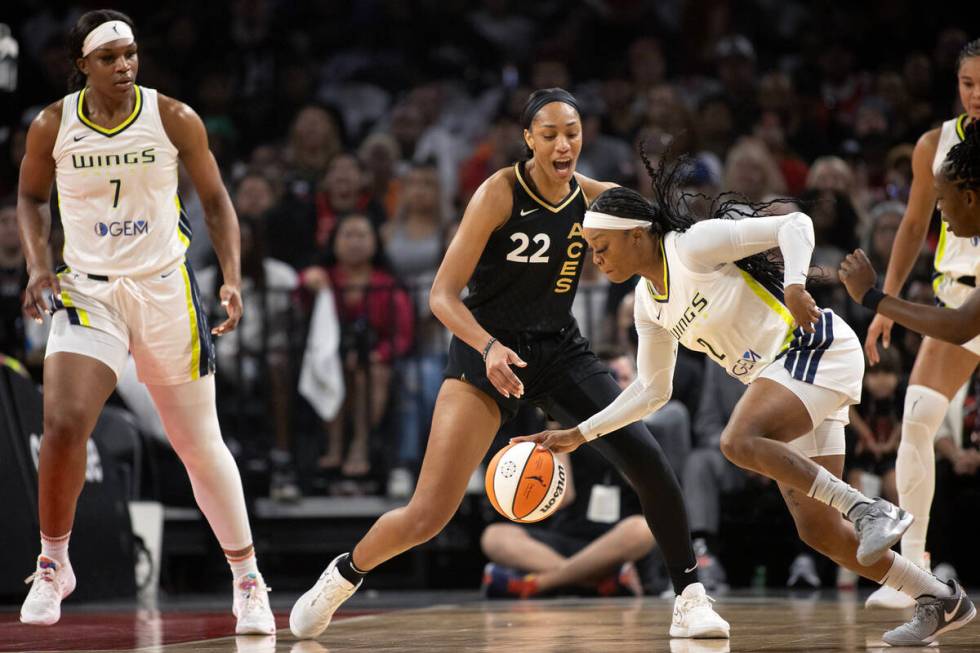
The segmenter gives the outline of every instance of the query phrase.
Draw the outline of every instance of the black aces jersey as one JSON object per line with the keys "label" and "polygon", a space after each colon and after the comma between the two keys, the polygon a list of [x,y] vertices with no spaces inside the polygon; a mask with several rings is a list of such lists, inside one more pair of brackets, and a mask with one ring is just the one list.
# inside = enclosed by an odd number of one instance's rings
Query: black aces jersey
{"label": "black aces jersey", "polygon": [[539,197],[524,169],[524,161],[514,167],[516,178],[513,189],[513,207],[509,219],[490,236],[468,285],[469,293],[464,302],[482,326],[492,333],[496,330],[512,332],[554,333],[572,323],[571,307],[581,273],[587,245],[582,234],[582,222],[588,201],[574,174],[570,182],[570,192],[558,205],[552,204]]}

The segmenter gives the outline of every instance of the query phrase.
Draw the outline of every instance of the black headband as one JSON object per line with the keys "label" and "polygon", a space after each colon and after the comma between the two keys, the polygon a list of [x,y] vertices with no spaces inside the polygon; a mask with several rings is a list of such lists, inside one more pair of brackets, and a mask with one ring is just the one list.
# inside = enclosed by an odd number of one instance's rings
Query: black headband
{"label": "black headband", "polygon": [[521,116],[521,124],[524,129],[530,130],[532,122],[535,116],[542,107],[553,102],[561,102],[567,104],[573,108],[580,114],[579,108],[577,102],[572,94],[565,90],[557,87],[548,89],[539,90],[532,93],[527,102]]}

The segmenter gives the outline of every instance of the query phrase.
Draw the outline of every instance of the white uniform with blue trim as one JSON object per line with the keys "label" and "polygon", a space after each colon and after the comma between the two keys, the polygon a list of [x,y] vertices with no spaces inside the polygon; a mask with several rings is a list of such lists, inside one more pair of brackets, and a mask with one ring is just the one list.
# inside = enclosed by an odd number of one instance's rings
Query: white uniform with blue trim
{"label": "white uniform with blue trim", "polygon": [[844,454],[843,425],[848,422],[848,406],[860,402],[864,365],[862,347],[855,333],[839,316],[824,308],[812,335],[796,327],[783,301],[782,288],[768,287],[733,262],[779,245],[787,264],[786,285],[803,281],[813,245],[812,225],[808,216],[798,213],[784,216],[730,220],[707,220],[682,233],[670,232],[661,240],[666,291],[661,294],[647,279],[640,280],[635,293],[634,315],[639,339],[637,380],[609,407],[578,426],[589,440],[653,412],[670,398],[677,344],[702,352],[746,384],[762,376],[782,384],[799,397],[810,414],[815,430],[793,443],[810,456]]}
{"label": "white uniform with blue trim", "polygon": [[130,352],[134,357],[141,382],[169,386],[209,375],[214,369],[213,345],[192,270],[183,258],[192,233],[177,194],[178,152],[162,126],[156,90],[134,85],[134,111],[118,126],[109,130],[91,122],[83,112],[85,90],[64,97],[61,123],[52,153],[55,163],[59,208],[65,235],[64,259],[67,267],[59,273],[62,292],[57,298],[46,355],[61,352],[78,353],[100,359],[119,376]]}
{"label": "white uniform with blue trim", "polygon": [[[940,235],[934,260],[935,273],[933,280],[933,286],[936,297],[943,305],[953,308],[961,306],[976,287],[976,280],[980,273],[980,237],[961,238],[949,231],[947,223],[942,220]],[[939,141],[933,163],[933,173],[938,175],[942,164],[951,148],[963,140],[965,126],[968,119],[967,113],[944,122],[941,128]],[[980,336],[960,345],[980,356]]]}

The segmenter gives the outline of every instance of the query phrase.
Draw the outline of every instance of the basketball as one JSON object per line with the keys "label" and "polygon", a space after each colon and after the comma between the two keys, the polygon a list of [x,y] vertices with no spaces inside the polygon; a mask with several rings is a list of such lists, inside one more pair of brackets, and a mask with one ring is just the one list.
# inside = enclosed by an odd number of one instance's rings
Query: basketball
{"label": "basketball", "polygon": [[487,495],[497,512],[510,520],[521,523],[531,523],[541,521],[553,513],[559,506],[565,490],[566,472],[564,467],[550,450],[542,448],[531,442],[522,442],[508,445],[500,450],[493,458],[487,468],[485,482]]}

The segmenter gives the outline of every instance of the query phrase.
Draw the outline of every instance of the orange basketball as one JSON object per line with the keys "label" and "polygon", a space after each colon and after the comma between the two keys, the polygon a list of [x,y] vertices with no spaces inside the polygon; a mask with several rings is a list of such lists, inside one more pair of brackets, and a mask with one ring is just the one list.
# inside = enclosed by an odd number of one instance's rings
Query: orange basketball
{"label": "orange basketball", "polygon": [[531,523],[543,520],[556,510],[565,491],[566,475],[564,467],[550,450],[542,448],[531,442],[522,442],[508,445],[500,450],[493,458],[487,468],[485,483],[487,495],[495,509],[503,516],[515,522]]}

